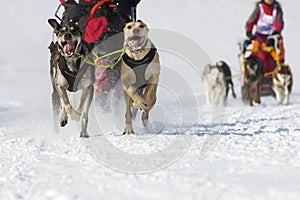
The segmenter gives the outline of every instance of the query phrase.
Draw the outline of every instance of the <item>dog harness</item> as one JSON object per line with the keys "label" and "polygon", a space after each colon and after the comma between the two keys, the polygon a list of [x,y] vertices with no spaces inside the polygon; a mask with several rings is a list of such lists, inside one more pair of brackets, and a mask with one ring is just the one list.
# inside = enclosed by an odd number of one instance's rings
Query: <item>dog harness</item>
{"label": "dog harness", "polygon": [[[85,73],[89,66],[88,64],[84,63],[82,67],[80,69],[82,58],[78,58],[76,62],[75,63],[76,69],[79,71],[74,72],[69,69],[67,65],[66,59],[62,56],[58,49],[59,49],[57,42],[56,44],[54,44],[58,47],[55,49],[54,50],[53,55],[55,55],[53,60],[54,64],[58,66],[62,74],[67,81],[69,86],[68,86],[67,90],[71,92],[76,92],[78,89],[78,85],[84,73]],[[80,52],[83,53],[83,52],[84,51]]]}
{"label": "dog harness", "polygon": [[139,60],[135,60],[131,58],[125,53],[124,53],[123,57],[123,61],[133,70],[136,76],[136,81],[132,86],[136,89],[141,89],[145,87],[149,82],[149,80],[146,80],[145,75],[146,70],[148,66],[154,58],[155,55],[157,50],[155,47],[152,47],[148,53],[143,59]]}

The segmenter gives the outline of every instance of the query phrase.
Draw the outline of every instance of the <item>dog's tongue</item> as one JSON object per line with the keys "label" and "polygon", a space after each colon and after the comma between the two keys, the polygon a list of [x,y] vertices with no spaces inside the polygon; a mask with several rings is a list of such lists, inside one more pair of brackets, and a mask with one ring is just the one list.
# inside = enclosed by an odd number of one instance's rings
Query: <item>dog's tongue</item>
{"label": "dog's tongue", "polygon": [[132,49],[135,50],[139,50],[141,46],[139,41],[135,40],[134,40],[130,42],[131,44]]}
{"label": "dog's tongue", "polygon": [[73,53],[74,49],[74,43],[71,41],[67,41],[67,43],[65,47],[65,52],[69,55],[71,55]]}
{"label": "dog's tongue", "polygon": [[138,37],[136,37],[132,38],[130,41],[129,39],[129,44],[133,51],[134,50],[139,50],[142,46],[142,39],[140,37],[136,38]]}

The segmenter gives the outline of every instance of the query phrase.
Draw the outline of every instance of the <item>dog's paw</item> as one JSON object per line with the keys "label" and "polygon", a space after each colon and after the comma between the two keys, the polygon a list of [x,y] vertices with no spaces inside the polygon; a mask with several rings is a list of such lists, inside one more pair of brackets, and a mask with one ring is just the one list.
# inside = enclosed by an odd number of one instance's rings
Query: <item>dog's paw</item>
{"label": "dog's paw", "polygon": [[140,100],[139,98],[136,102],[135,100],[132,105],[134,109],[139,109],[145,111],[147,110],[147,104],[145,103],[144,102],[142,98]]}
{"label": "dog's paw", "polygon": [[81,138],[89,138],[89,136],[87,132],[81,132],[80,135]]}
{"label": "dog's paw", "polygon": [[63,127],[67,125],[68,121],[67,117],[66,119],[61,119],[60,122],[60,126]]}
{"label": "dog's paw", "polygon": [[132,126],[133,125],[127,124],[126,123],[125,131],[124,129],[123,135],[128,134],[134,134],[134,132]]}

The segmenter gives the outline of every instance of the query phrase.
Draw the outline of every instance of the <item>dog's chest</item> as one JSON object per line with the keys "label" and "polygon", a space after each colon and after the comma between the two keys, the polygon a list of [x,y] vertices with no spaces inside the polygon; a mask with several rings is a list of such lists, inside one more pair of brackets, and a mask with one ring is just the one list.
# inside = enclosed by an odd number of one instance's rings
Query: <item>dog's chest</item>
{"label": "dog's chest", "polygon": [[139,60],[136,60],[130,57],[126,54],[123,55],[123,61],[132,71],[135,77],[135,81],[131,83],[135,88],[139,88],[143,87],[148,84],[149,80],[149,78],[147,74],[147,72],[151,71],[149,66],[150,64],[153,60],[156,54],[156,48],[152,48],[147,55],[143,58]]}
{"label": "dog's chest", "polygon": [[[81,68],[81,59],[79,58],[77,59],[67,60],[61,57],[57,63],[55,70],[55,74],[54,76],[57,84],[72,92],[74,92],[88,84],[92,81],[90,73],[86,73],[86,72],[88,68],[84,64]],[[88,83],[86,83],[87,81],[88,79]]]}
{"label": "dog's chest", "polygon": [[273,81],[275,85],[282,87],[287,87],[292,84],[292,78],[290,73],[281,73],[277,71],[278,72],[274,74],[274,78]]}

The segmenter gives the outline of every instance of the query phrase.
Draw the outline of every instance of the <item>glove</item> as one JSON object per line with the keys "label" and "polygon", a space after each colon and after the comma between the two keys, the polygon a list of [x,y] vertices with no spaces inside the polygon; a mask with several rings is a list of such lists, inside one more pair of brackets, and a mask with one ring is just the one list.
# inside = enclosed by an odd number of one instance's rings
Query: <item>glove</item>
{"label": "glove", "polygon": [[252,33],[252,31],[247,31],[246,33],[247,37],[251,40],[255,39],[255,37]]}
{"label": "glove", "polygon": [[247,48],[252,42],[252,40],[245,40],[243,43],[243,50],[244,52]]}

